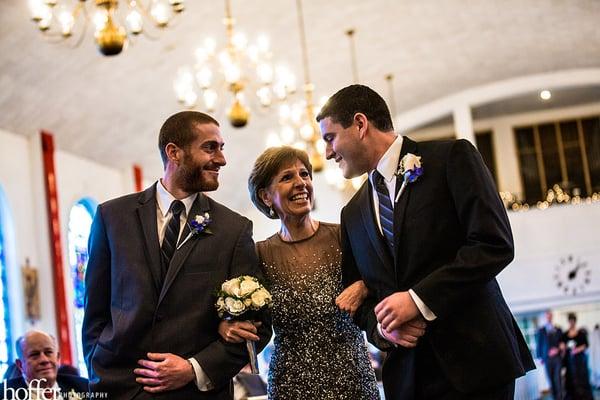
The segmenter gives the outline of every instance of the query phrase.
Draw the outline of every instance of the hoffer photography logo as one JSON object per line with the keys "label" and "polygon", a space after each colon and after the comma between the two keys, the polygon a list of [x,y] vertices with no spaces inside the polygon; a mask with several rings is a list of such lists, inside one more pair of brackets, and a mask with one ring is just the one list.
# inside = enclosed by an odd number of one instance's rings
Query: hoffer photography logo
{"label": "hoffer photography logo", "polygon": [[72,389],[69,391],[63,391],[57,386],[50,388],[42,386],[46,381],[45,377],[40,379],[32,379],[26,387],[13,388],[7,387],[7,381],[3,380],[3,391],[1,394],[3,400],[23,400],[34,399],[57,400],[72,400],[95,399],[108,399],[108,393],[100,392],[77,392]]}

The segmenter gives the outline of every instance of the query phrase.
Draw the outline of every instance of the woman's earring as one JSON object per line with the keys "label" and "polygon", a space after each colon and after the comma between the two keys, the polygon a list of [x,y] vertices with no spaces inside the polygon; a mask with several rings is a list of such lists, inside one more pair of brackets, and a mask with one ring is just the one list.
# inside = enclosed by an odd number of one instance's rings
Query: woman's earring
{"label": "woman's earring", "polygon": [[275,212],[272,206],[269,206],[269,214],[272,218],[273,217],[275,216]]}

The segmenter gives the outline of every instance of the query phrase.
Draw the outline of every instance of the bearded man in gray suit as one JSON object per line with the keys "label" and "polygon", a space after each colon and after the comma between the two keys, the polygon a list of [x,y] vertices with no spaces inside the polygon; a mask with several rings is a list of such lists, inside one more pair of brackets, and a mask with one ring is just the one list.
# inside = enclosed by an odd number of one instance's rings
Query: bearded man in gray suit
{"label": "bearded man in gray suit", "polygon": [[[220,321],[216,313],[214,292],[225,280],[241,275],[251,275],[261,278],[252,238],[252,222],[203,194],[218,188],[219,171],[226,163],[223,153],[224,143],[217,120],[203,113],[187,111],[170,116],[160,129],[159,148],[164,166],[164,176],[145,191],[111,200],[99,206],[95,216],[90,237],[90,255],[86,275],[86,297],[83,337],[84,352],[90,376],[90,391],[107,393],[110,399],[147,399],[154,398],[183,399],[232,399],[232,378],[249,360],[244,345],[226,343],[219,339],[218,328]],[[238,322],[257,335],[259,351],[268,342],[271,332],[269,317],[266,313],[261,323]]]}

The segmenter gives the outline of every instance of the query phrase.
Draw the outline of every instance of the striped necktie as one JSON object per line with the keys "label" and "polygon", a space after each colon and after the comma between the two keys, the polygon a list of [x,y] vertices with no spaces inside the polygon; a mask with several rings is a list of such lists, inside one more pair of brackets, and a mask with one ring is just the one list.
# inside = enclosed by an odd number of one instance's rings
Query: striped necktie
{"label": "striped necktie", "polygon": [[161,250],[164,260],[163,279],[166,274],[166,271],[173,255],[176,249],[180,228],[180,217],[185,208],[184,204],[179,200],[174,200],[171,204],[170,209],[172,216],[167,225],[164,238],[162,243]]}
{"label": "striped necktie", "polygon": [[379,216],[381,227],[389,249],[394,256],[394,231],[393,224],[394,216],[393,209],[387,186],[385,185],[384,178],[376,169],[373,174],[374,182],[379,204]]}

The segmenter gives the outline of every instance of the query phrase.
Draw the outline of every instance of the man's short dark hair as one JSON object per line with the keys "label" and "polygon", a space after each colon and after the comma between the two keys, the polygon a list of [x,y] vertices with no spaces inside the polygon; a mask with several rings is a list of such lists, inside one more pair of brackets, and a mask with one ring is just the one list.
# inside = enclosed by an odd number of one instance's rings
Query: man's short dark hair
{"label": "man's short dark hair", "polygon": [[304,151],[288,146],[282,146],[280,147],[272,147],[265,150],[256,160],[248,180],[248,188],[252,202],[263,214],[272,219],[276,219],[280,217],[275,213],[275,215],[270,215],[270,208],[264,203],[259,194],[260,190],[268,187],[273,179],[281,169],[299,160],[303,163],[312,179],[312,166],[310,162],[308,154]]}
{"label": "man's short dark hair", "polygon": [[195,126],[201,124],[214,124],[218,126],[220,125],[214,118],[207,114],[195,111],[182,111],[171,116],[165,121],[160,130],[158,144],[161,157],[164,165],[166,166],[168,158],[166,153],[165,148],[168,143],[173,143],[183,149],[187,148],[194,140],[196,136],[194,130]]}
{"label": "man's short dark hair", "polygon": [[326,117],[330,117],[333,122],[341,124],[343,128],[347,128],[352,125],[355,113],[363,113],[374,126],[379,130],[385,132],[393,131],[393,123],[389,109],[384,99],[376,92],[370,88],[363,85],[355,84],[346,87],[340,90],[330,97],[315,119],[319,122]]}

